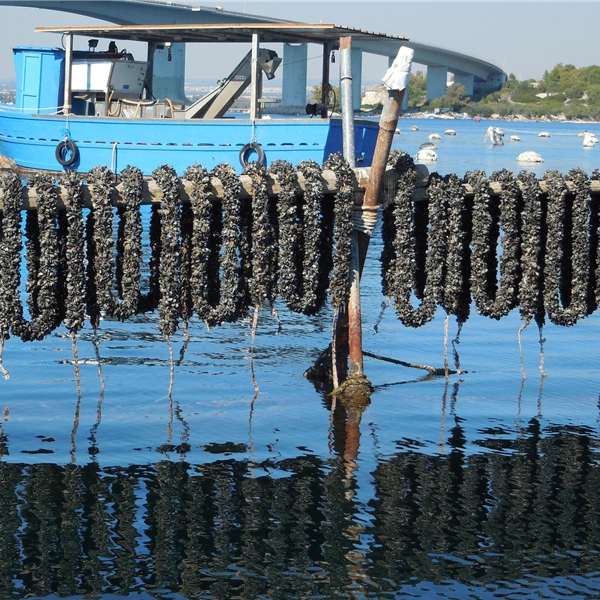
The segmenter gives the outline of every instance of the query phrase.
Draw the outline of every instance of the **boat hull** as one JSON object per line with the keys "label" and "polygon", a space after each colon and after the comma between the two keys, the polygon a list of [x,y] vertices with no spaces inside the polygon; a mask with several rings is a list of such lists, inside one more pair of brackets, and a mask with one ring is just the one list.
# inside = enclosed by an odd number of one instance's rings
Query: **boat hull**
{"label": "boat hull", "polygon": [[[33,114],[25,114],[0,108],[0,153],[13,161],[19,168],[50,171],[70,169],[86,172],[97,166],[106,165],[117,174],[128,165],[139,167],[145,175],[150,175],[158,166],[171,165],[181,176],[188,166],[198,163],[209,169],[221,163],[230,163],[239,174],[242,170],[241,152],[253,140],[261,147],[267,167],[278,158],[296,165],[303,160],[313,160],[321,164],[333,153],[343,151],[341,119],[268,119],[252,122],[246,119],[193,120],[149,119],[129,119]],[[360,119],[355,122],[355,148],[358,166],[370,166],[378,131],[378,122]],[[67,137],[76,144],[78,157],[72,164],[64,165],[57,159],[56,148]],[[250,150],[246,152],[246,160],[257,160],[257,155]]]}

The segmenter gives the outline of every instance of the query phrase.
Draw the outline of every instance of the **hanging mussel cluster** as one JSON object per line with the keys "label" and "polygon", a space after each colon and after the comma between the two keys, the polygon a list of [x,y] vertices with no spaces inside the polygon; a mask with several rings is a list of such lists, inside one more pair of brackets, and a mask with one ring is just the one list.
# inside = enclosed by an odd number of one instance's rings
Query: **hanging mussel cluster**
{"label": "hanging mussel cluster", "polygon": [[[334,307],[346,303],[349,291],[351,215],[354,198],[351,169],[341,155],[333,155],[322,167],[313,161],[304,161],[295,168],[283,161],[275,161],[268,170],[260,163],[249,163],[244,172],[252,182],[251,202],[242,199],[240,179],[229,165],[222,163],[209,172],[199,164],[189,167],[183,176],[189,183],[189,204],[181,201],[181,180],[169,165],[156,169],[152,177],[162,196],[150,209],[148,265],[144,265],[142,213],[143,177],[139,169],[129,166],[120,174],[122,201],[116,209],[111,198],[116,176],[106,167],[95,167],[85,177],[91,200],[91,211],[83,207],[84,176],[71,170],[61,176],[64,204],[59,207],[58,183],[47,174],[34,175],[27,184],[36,190],[38,209],[25,211],[26,310],[21,299],[22,205],[23,183],[17,175],[8,171],[0,179],[3,204],[0,214],[0,342],[13,335],[25,341],[42,339],[63,323],[73,336],[82,328],[87,317],[95,330],[102,316],[123,321],[136,314],[158,310],[158,327],[167,340],[181,324],[196,316],[210,326],[236,321],[280,296],[291,310],[311,316],[321,311],[330,291]],[[322,169],[334,170],[340,190],[330,197],[323,193]],[[274,175],[282,189],[277,197],[267,195],[267,180]],[[210,182],[217,177],[223,189],[222,198],[216,198]],[[298,185],[298,172],[304,177],[304,194]]]}
{"label": "hanging mussel cluster", "polygon": [[416,183],[414,163],[406,153],[393,152],[389,161],[398,173],[396,196],[384,207],[382,227],[383,249],[381,257],[383,294],[393,298],[398,319],[407,326],[419,327],[431,320],[439,305],[461,325],[468,317],[471,304],[482,315],[498,320],[518,306],[525,322],[534,319],[540,327],[547,317],[554,324],[569,326],[596,310],[600,302],[599,203],[591,194],[591,180],[600,181],[600,170],[595,171],[590,178],[577,167],[565,175],[549,170],[539,182],[531,172],[523,171],[516,176],[506,170],[493,173],[489,180],[482,171],[468,172],[462,181],[455,175],[441,177],[435,173],[430,177],[426,201],[412,201]]}

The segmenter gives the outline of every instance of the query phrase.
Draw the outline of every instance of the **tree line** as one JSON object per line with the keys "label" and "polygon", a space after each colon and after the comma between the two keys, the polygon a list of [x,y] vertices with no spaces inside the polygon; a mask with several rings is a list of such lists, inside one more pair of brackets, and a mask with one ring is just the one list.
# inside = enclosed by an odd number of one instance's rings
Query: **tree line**
{"label": "tree line", "polygon": [[412,75],[409,87],[409,108],[424,111],[443,109],[485,117],[496,115],[503,117],[519,116],[525,118],[559,117],[568,120],[581,120],[600,121],[600,66],[595,65],[581,68],[577,68],[571,64],[564,65],[560,62],[550,71],[545,71],[541,80],[528,79],[519,82],[512,72],[501,89],[495,92],[479,96],[467,96],[465,87],[457,83],[449,84],[445,96],[426,102],[426,76],[421,70]]}

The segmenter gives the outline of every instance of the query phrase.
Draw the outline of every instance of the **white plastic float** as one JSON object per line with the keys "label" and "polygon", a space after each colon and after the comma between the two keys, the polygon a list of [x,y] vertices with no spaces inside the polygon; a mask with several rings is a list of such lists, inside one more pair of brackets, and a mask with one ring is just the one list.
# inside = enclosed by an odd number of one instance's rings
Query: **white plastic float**
{"label": "white plastic float", "polygon": [[437,162],[437,153],[429,148],[425,148],[418,151],[414,159],[418,162]]}
{"label": "white plastic float", "polygon": [[527,151],[522,153],[515,159],[519,162],[538,163],[544,162],[544,159],[537,153],[533,151]]}

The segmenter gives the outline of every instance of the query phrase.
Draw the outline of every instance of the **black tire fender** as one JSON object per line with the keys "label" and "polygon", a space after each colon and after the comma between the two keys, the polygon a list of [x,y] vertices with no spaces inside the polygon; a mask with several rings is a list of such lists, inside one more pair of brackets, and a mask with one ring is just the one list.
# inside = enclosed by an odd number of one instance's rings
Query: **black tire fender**
{"label": "black tire fender", "polygon": [[[240,162],[243,167],[247,166],[249,162],[258,162],[264,165],[264,157],[265,159],[264,151],[260,145],[256,143],[252,142],[244,145],[240,152],[239,157]],[[249,161],[248,158],[252,153],[256,153],[257,157],[256,161]]]}
{"label": "black tire fender", "polygon": [[57,145],[55,152],[55,156],[58,163],[66,167],[72,166],[79,158],[79,150],[75,142],[67,138],[66,138]]}

